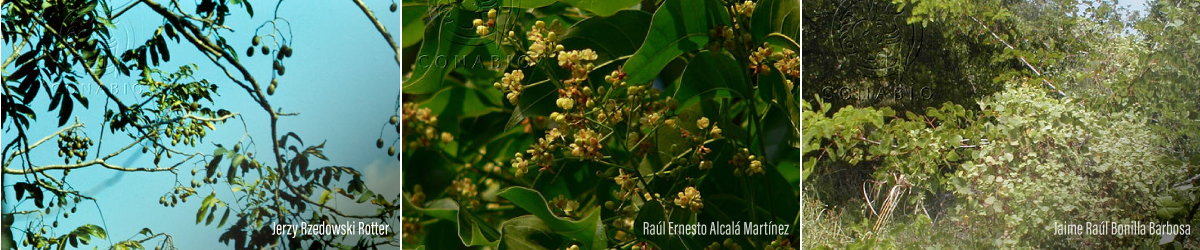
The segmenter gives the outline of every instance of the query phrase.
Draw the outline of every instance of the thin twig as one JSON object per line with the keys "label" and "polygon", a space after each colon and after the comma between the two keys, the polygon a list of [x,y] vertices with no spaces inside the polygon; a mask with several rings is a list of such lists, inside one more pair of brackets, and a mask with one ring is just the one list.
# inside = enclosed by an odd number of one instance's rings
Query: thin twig
{"label": "thin twig", "polygon": [[360,0],[353,0],[370,20],[388,43],[393,49],[395,53],[395,59],[398,65],[398,66],[402,66],[402,63],[400,55],[400,48],[394,40],[392,36],[387,30],[379,21],[375,16],[371,10]]}
{"label": "thin twig", "polygon": [[[999,41],[1009,49],[1013,50],[1017,50],[1016,48],[1000,37],[994,32],[985,24],[979,20],[972,16],[970,18],[980,25],[994,38]],[[1042,76],[1041,71],[1027,61],[1026,57],[1019,55],[1015,56],[1026,66],[1033,71],[1034,74],[1038,76]],[[1043,78],[1042,82],[1058,94],[1063,97],[1067,96],[1054,85],[1047,80]]]}

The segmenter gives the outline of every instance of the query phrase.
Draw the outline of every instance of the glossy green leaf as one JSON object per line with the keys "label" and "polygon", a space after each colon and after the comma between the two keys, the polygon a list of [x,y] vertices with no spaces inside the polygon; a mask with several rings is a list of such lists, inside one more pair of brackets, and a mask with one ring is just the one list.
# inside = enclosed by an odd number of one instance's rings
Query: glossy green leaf
{"label": "glossy green leaf", "polygon": [[599,61],[608,61],[626,55],[633,54],[644,41],[649,28],[646,24],[651,22],[652,14],[637,10],[623,10],[607,17],[598,16],[583,20],[575,24],[568,30],[561,43],[569,50],[589,48],[597,52]]}
{"label": "glossy green leaf", "polygon": [[731,97],[731,92],[736,93],[735,89],[745,89],[746,85],[744,71],[736,59],[728,53],[723,51],[702,51],[688,63],[682,77],[682,81],[676,85],[675,99],[680,101],[680,106],[688,106],[692,103],[696,103],[702,100],[711,100],[712,98]]}
{"label": "glossy green leaf", "polygon": [[[708,32],[711,28],[707,13],[709,12],[708,7],[705,1],[693,0],[666,0],[664,4],[654,13],[646,39],[640,47],[624,65],[623,69],[627,72],[627,82],[638,85],[649,84],[669,62],[685,52],[699,50],[709,42]],[[713,10],[722,12],[725,10]]]}
{"label": "glossy green leaf", "polygon": [[454,8],[434,18],[425,29],[424,37],[427,41],[420,48],[411,76],[402,83],[402,92],[410,94],[421,94],[430,93],[440,89],[447,74],[453,70],[464,57],[483,42],[473,30],[468,30],[461,27],[471,27],[472,17],[479,14],[462,9]]}
{"label": "glossy green leaf", "polygon": [[529,8],[536,8],[546,6],[552,4],[556,2],[556,0],[504,0],[503,5],[506,7]]}
{"label": "glossy green leaf", "polygon": [[506,125],[505,130],[511,129],[514,126],[526,118],[533,116],[545,116],[550,114],[556,107],[554,103],[558,96],[556,87],[548,80],[544,80],[533,84],[527,85],[520,95],[515,109]]}
{"label": "glossy green leaf", "polygon": [[465,210],[458,210],[457,214],[458,220],[458,235],[463,244],[467,246],[495,246],[498,242],[500,235],[498,231],[487,224],[469,211]]}
{"label": "glossy green leaf", "polygon": [[196,223],[199,224],[201,223],[207,214],[210,208],[214,205],[215,201],[215,194],[211,194],[205,198],[202,203],[200,208],[198,209],[196,217]]}
{"label": "glossy green leaf", "polygon": [[584,10],[592,12],[600,16],[610,16],[622,9],[628,8],[640,2],[640,0],[560,0],[560,2],[567,3]]}
{"label": "glossy green leaf", "polygon": [[[499,249],[544,250],[552,249],[557,246],[562,244],[562,240],[560,236],[556,235],[542,220],[533,215],[526,215],[510,219],[502,223],[501,230],[503,234],[499,243]],[[550,245],[552,248],[546,248]]]}
{"label": "glossy green leaf", "polygon": [[411,46],[422,40],[424,36],[426,25],[422,18],[429,9],[429,5],[419,4],[412,4],[406,3],[402,9],[402,47],[406,47]]}
{"label": "glossy green leaf", "polygon": [[582,219],[577,221],[557,216],[552,213],[546,200],[542,194],[535,190],[523,187],[511,187],[503,190],[499,193],[499,196],[509,200],[515,205],[531,213],[546,224],[551,229],[555,232],[571,238],[582,243],[581,246],[590,249],[603,249],[607,248],[607,243],[604,225],[600,219],[600,215],[599,210],[592,211]]}
{"label": "glossy green leaf", "polygon": [[801,20],[800,1],[796,0],[764,0],[758,2],[751,19],[750,28],[755,41],[763,41],[768,34],[775,32],[781,33],[795,40],[801,38]]}

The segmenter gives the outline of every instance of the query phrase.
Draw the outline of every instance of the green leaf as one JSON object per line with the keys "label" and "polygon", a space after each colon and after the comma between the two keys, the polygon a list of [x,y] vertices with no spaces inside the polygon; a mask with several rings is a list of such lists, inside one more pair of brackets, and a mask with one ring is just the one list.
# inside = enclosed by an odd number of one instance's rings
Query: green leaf
{"label": "green leaf", "polygon": [[[731,88],[744,89],[746,85],[742,67],[734,57],[728,53],[721,51],[702,51],[688,63],[682,77],[682,81],[676,85],[675,99],[679,101],[681,107],[704,100],[720,97],[730,97]],[[704,97],[698,99],[695,97]]]}
{"label": "green leaf", "polygon": [[454,201],[448,198],[443,198],[429,202],[428,206],[423,208],[415,206],[410,202],[411,198],[406,196],[403,202],[406,210],[414,210],[429,216],[449,221],[456,222],[457,228],[456,232],[463,245],[468,246],[496,246],[500,237],[501,233],[496,230],[474,215],[467,211],[460,210],[458,204]]}
{"label": "green leaf", "polygon": [[[709,11],[705,1],[691,0],[666,0],[664,4],[654,13],[648,34],[642,45],[624,65],[623,69],[627,72],[627,81],[632,84],[642,85],[650,83],[669,62],[685,52],[699,50],[709,42],[708,31],[712,28],[706,15]],[[716,12],[724,12],[724,10],[712,10]]]}
{"label": "green leaf", "polygon": [[163,61],[170,61],[170,54],[166,43],[164,38],[160,35],[155,37],[155,42],[154,42],[157,47],[157,51],[159,52],[161,57]]}
{"label": "green leaf", "polygon": [[603,224],[600,220],[600,211],[596,210],[592,211],[581,220],[576,221],[560,217],[552,213],[543,195],[535,190],[523,187],[511,187],[503,190],[497,195],[509,200],[515,205],[524,209],[543,221],[548,227],[558,233],[571,238],[582,243],[582,246],[589,249],[603,249],[607,248],[607,242]]}
{"label": "green leaf", "polygon": [[254,15],[254,11],[250,1],[242,1],[242,2],[245,6],[247,10],[248,15],[251,17],[255,16]]}
{"label": "green leaf", "polygon": [[359,199],[356,200],[357,203],[363,203],[369,200],[374,196],[374,193],[368,189],[361,194]]}
{"label": "green leaf", "polygon": [[505,130],[511,129],[514,126],[526,118],[532,116],[544,116],[549,115],[551,111],[557,108],[555,101],[557,97],[557,89],[549,80],[545,80],[532,84],[526,86],[519,97],[518,103],[506,125]]}
{"label": "green leaf", "polygon": [[411,46],[422,40],[424,36],[426,25],[422,18],[429,9],[429,5],[419,4],[410,4],[406,3],[402,9],[402,47],[406,47]]}
{"label": "green leaf", "polygon": [[[221,160],[224,156],[223,154],[214,154],[214,158],[210,161],[209,162],[206,167],[206,177],[212,177],[215,173],[217,166]],[[219,148],[215,151],[218,152],[223,152],[224,150],[223,148]]]}
{"label": "green leaf", "polygon": [[628,8],[640,2],[640,0],[560,0],[560,2],[567,3],[584,10],[592,12],[600,16],[610,16],[622,9]]}
{"label": "green leaf", "polygon": [[[442,89],[436,93],[425,102],[419,105],[423,107],[429,108],[433,114],[439,114],[439,120],[468,118],[475,117],[502,110],[501,108],[488,105],[481,92],[477,90],[460,86],[453,86]],[[450,122],[451,125],[457,126],[457,122]]]}
{"label": "green leaf", "polygon": [[96,236],[98,238],[102,239],[106,239],[107,235],[106,231],[102,228],[96,225],[91,224],[87,224],[81,227],[86,227],[88,232],[92,235]]}
{"label": "green leaf", "polygon": [[460,60],[477,46],[484,43],[485,39],[479,39],[472,29],[469,31],[458,27],[471,27],[472,14],[478,14],[462,9],[455,8],[442,15],[436,16],[427,27],[424,36],[427,40],[420,48],[411,76],[402,83],[402,92],[410,94],[421,94],[430,93],[440,89],[447,74],[453,70]]}
{"label": "green leaf", "polygon": [[429,216],[445,220],[456,221],[458,220],[457,212],[459,208],[458,204],[449,198],[444,198],[431,201],[423,207],[418,207],[410,203],[411,197],[406,196],[404,199],[405,210],[414,210]]}
{"label": "green leaf", "polygon": [[331,197],[331,191],[327,189],[325,190],[324,190],[320,197],[318,201],[319,204],[325,204]]}
{"label": "green leaf", "polygon": [[756,41],[763,41],[766,36],[774,32],[778,32],[793,39],[797,39],[801,37],[801,21],[800,2],[796,0],[763,0],[758,3],[751,18],[750,27],[752,35]]}
{"label": "green leaf", "polygon": [[61,103],[61,106],[59,110],[59,115],[58,126],[64,126],[70,118],[73,110],[73,99],[69,97],[64,97]]}
{"label": "green leaf", "polygon": [[626,55],[633,54],[644,41],[649,28],[646,24],[651,22],[652,15],[646,12],[637,10],[622,10],[609,17],[603,17],[599,16],[586,19],[575,24],[568,30],[561,43],[568,49],[579,49],[590,48],[597,52],[599,62],[608,61]]}
{"label": "green leaf", "polygon": [[500,233],[495,229],[489,226],[483,221],[467,210],[458,210],[458,235],[463,244],[467,246],[496,246],[500,237]]}
{"label": "green leaf", "polygon": [[210,208],[215,202],[215,194],[211,194],[205,198],[202,203],[200,208],[198,209],[196,217],[196,224],[200,224],[203,220],[207,214]]}
{"label": "green leaf", "polygon": [[553,233],[553,231],[540,219],[533,215],[525,215],[502,222],[501,231],[503,234],[499,243],[499,249],[517,249],[540,250],[548,250],[547,246],[558,246],[562,244],[562,239]]}
{"label": "green leaf", "polygon": [[223,227],[224,224],[226,223],[231,211],[230,210],[229,208],[226,208],[226,210],[224,214],[222,216],[219,222],[218,227],[218,228]]}

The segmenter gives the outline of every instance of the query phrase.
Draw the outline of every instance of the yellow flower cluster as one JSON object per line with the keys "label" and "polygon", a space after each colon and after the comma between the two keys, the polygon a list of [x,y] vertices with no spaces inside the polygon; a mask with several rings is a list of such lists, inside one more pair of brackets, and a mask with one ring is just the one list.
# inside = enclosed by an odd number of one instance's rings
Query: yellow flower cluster
{"label": "yellow flower cluster", "polygon": [[772,54],[772,58],[776,60],[774,66],[778,69],[784,74],[794,78],[800,78],[800,58],[794,51],[785,48],[779,53]]}
{"label": "yellow flower cluster", "polygon": [[741,3],[737,3],[731,7],[731,12],[736,15],[747,16],[751,16],[756,6],[756,3],[748,0]]}
{"label": "yellow flower cluster", "polygon": [[570,70],[572,77],[564,81],[565,84],[572,85],[577,84],[587,79],[587,74],[591,72],[594,68],[594,64],[586,61],[592,61],[597,59],[598,55],[591,49],[586,49],[582,50],[566,51],[558,54],[558,62],[559,66]]}
{"label": "yellow flower cluster", "polygon": [[414,103],[405,103],[402,107],[402,124],[397,124],[397,133],[403,131],[406,136],[415,136],[416,138],[409,140],[409,144],[404,144],[404,147],[413,147],[417,148],[429,146],[445,137],[436,130],[438,118],[434,116],[429,108],[423,108]]}
{"label": "yellow flower cluster", "polygon": [[544,170],[549,169],[554,159],[554,155],[550,152],[559,147],[559,143],[562,139],[563,135],[557,128],[553,128],[546,134],[544,138],[539,138],[538,142],[534,144],[531,148],[525,151],[530,157],[527,161],[524,154],[519,152],[515,154],[510,163],[515,170],[515,176],[520,177],[527,173],[531,163],[540,167]]}
{"label": "yellow flower cluster", "polygon": [[530,66],[536,65],[539,60],[544,57],[553,57],[560,51],[564,50],[563,46],[557,43],[557,34],[553,31],[547,31],[545,22],[538,20],[531,30],[527,32],[527,37],[531,43],[526,54]]}
{"label": "yellow flower cluster", "polygon": [[477,199],[478,193],[477,185],[469,178],[464,177],[453,181],[450,187],[451,191],[449,193],[454,196],[459,198],[459,203],[469,207],[477,207],[479,204],[479,200]]}
{"label": "yellow flower cluster", "polygon": [[577,201],[571,200],[560,194],[560,195],[550,201],[550,204],[560,216],[573,217],[578,217],[577,211],[580,205]]}
{"label": "yellow flower cluster", "polygon": [[496,9],[492,9],[487,13],[488,19],[486,22],[481,19],[474,19],[472,23],[476,30],[476,33],[480,36],[487,36],[490,32],[490,28],[495,26],[496,19],[497,13]]}
{"label": "yellow flower cluster", "polygon": [[693,211],[698,213],[703,208],[703,204],[701,195],[699,191],[693,187],[689,186],[683,191],[678,193],[677,197],[674,201],[677,206]]}
{"label": "yellow flower cluster", "polygon": [[507,93],[506,97],[513,105],[517,104],[520,95],[523,89],[523,85],[521,83],[524,78],[523,71],[518,69],[503,75],[501,82],[495,83],[493,86]]}
{"label": "yellow flower cluster", "polygon": [[575,135],[574,141],[570,146],[572,155],[577,157],[598,158],[602,156],[600,152],[602,146],[600,142],[600,136],[593,130],[589,128],[585,128],[578,131]]}
{"label": "yellow flower cluster", "polygon": [[[734,170],[734,174],[739,176],[744,174],[751,175],[762,174],[766,172],[759,157],[750,153],[749,149],[743,148],[738,152],[736,153],[730,161],[731,164],[739,167],[740,168]],[[745,171],[741,167],[745,165]]]}

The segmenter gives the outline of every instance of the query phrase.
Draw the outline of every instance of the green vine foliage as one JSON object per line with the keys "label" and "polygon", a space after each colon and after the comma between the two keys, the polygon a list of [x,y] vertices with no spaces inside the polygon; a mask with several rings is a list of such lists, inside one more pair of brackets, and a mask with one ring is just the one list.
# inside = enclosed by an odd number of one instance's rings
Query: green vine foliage
{"label": "green vine foliage", "polygon": [[[805,50],[805,89],[802,106],[804,248],[1041,248],[1196,247],[1195,237],[1180,235],[1060,235],[1055,232],[1057,225],[1093,223],[1200,225],[1194,218],[1200,203],[1194,188],[1200,162],[1196,148],[1200,87],[1194,61],[1200,39],[1197,29],[1183,24],[1200,17],[1197,1],[1150,1],[1146,12],[1138,16],[1110,1],[811,1],[804,1],[805,44],[821,49]],[[880,36],[853,36],[883,32],[903,39],[873,40]],[[855,20],[872,25],[845,25]]]}
{"label": "green vine foliage", "polygon": [[[800,48],[800,2],[793,0],[734,1],[713,0],[611,1],[514,1],[404,1],[405,76],[396,116],[389,121],[400,135],[390,145],[382,138],[375,143],[404,162],[404,245],[430,249],[488,248],[519,249],[796,249],[800,241]],[[753,223],[778,225],[775,233],[716,235],[668,235],[646,231],[644,224],[669,222],[678,224]]]}

